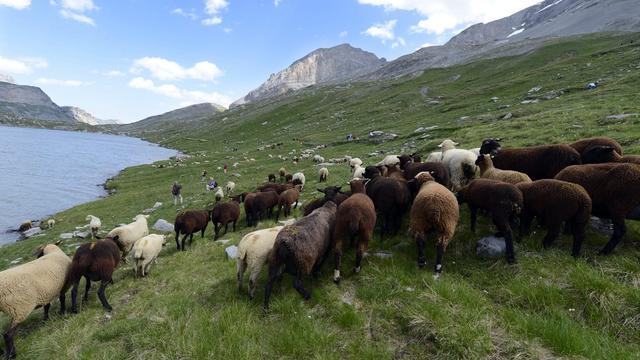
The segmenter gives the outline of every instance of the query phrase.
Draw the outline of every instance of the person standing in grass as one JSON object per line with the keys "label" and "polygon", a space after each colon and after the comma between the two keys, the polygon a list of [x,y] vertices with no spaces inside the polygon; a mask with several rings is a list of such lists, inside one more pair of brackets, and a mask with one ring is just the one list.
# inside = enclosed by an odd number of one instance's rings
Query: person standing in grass
{"label": "person standing in grass", "polygon": [[201,174],[201,180],[199,181],[204,182],[206,181],[207,174],[208,174],[206,170],[203,170]]}
{"label": "person standing in grass", "polygon": [[175,181],[173,185],[171,190],[173,197],[174,201],[174,205],[177,205],[178,201],[179,201],[182,206],[183,200],[181,193],[182,185]]}
{"label": "person standing in grass", "polygon": [[208,184],[206,186],[206,190],[208,191],[212,191],[218,187],[217,183],[212,176],[211,178],[210,176]]}

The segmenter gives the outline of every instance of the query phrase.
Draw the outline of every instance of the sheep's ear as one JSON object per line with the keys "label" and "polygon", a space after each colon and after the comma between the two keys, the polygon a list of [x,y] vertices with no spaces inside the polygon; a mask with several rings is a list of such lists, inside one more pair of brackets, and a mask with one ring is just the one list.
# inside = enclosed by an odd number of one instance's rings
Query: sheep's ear
{"label": "sheep's ear", "polygon": [[148,219],[149,217],[150,219],[150,215],[144,215],[144,217]]}
{"label": "sheep's ear", "polygon": [[444,145],[440,144],[436,146],[439,148],[443,148],[441,147]]}
{"label": "sheep's ear", "polygon": [[456,147],[457,146],[460,144],[455,142],[453,143]]}
{"label": "sheep's ear", "polygon": [[502,138],[497,138],[494,140],[498,142],[502,141]]}
{"label": "sheep's ear", "polygon": [[45,245],[41,245],[37,247],[33,254],[34,257],[38,258],[42,256],[43,256],[43,252]]}

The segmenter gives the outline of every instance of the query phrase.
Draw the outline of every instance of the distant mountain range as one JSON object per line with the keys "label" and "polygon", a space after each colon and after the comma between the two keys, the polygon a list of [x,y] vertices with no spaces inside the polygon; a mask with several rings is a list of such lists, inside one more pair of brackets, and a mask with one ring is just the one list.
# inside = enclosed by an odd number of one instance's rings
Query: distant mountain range
{"label": "distant mountain range", "polygon": [[130,124],[126,124],[119,127],[120,130],[129,131],[161,128],[165,125],[170,124],[180,124],[184,125],[190,122],[197,121],[201,119],[226,110],[225,108],[219,105],[211,103],[201,103],[177,109],[158,115],[152,116]]}
{"label": "distant mountain range", "polygon": [[64,123],[70,125],[77,123],[83,123],[91,125],[113,124],[118,122],[115,120],[100,120],[80,108],[68,106],[61,107],[54,103],[48,95],[38,87],[15,84],[11,77],[5,75],[0,78],[0,119],[5,120],[34,120],[58,122]]}

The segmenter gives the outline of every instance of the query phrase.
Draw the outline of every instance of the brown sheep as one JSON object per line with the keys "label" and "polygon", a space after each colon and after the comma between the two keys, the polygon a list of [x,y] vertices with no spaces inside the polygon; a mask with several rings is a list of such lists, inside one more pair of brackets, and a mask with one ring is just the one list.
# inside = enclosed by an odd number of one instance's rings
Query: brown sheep
{"label": "brown sheep", "polygon": [[589,222],[592,204],[591,199],[585,189],[578,184],[552,179],[544,179],[529,183],[520,183],[516,185],[522,192],[524,201],[524,207],[521,217],[521,234],[528,233],[531,222],[535,216],[543,219],[548,232],[543,241],[543,247],[548,248],[559,235],[561,231],[562,223],[566,222],[570,229],[574,239],[572,253],[575,258],[579,256],[581,245],[585,237],[585,229]]}
{"label": "brown sheep", "polygon": [[[582,164],[591,163],[588,159],[584,159],[591,151],[594,148],[603,146],[612,148],[616,151],[618,155],[623,155],[623,151],[621,145],[617,141],[613,139],[608,137],[601,136],[599,137],[595,137],[583,139],[574,142],[568,145],[577,151],[580,155],[582,159]],[[611,162],[608,160],[601,160],[593,162],[595,163]]]}
{"label": "brown sheep", "polygon": [[[193,238],[193,234],[199,231],[201,232],[201,238],[204,238],[205,231],[210,220],[209,213],[207,210],[191,209],[180,211],[176,217],[174,224],[174,229],[176,236],[177,251],[186,251],[185,244],[186,238],[189,237],[189,245],[191,245]],[[180,245],[179,237],[181,233],[184,235]]]}
{"label": "brown sheep", "polygon": [[276,181],[276,175],[272,173],[268,175],[268,182],[271,183],[275,183]]}
{"label": "brown sheep", "polygon": [[449,242],[453,236],[459,219],[459,208],[455,196],[446,188],[435,181],[431,174],[427,172],[422,172],[415,176],[415,181],[420,189],[411,209],[410,214],[410,231],[416,242],[418,251],[418,265],[421,269],[426,265],[426,261],[424,249],[427,233],[436,232],[436,245],[437,247],[434,277],[438,278],[442,271],[442,258]]}
{"label": "brown sheep", "polygon": [[421,172],[427,172],[432,173],[432,177],[439,183],[447,188],[451,188],[451,182],[448,170],[442,163],[436,162],[427,162],[423,163],[417,162],[405,163],[404,168],[400,167],[404,172],[406,180],[410,180],[414,179],[417,174]]}
{"label": "brown sheep", "polygon": [[393,165],[395,166],[385,166],[387,170],[387,174],[386,177],[392,178],[402,182],[406,183],[407,179],[406,179],[403,171],[396,166],[398,165]]}
{"label": "brown sheep", "polygon": [[331,200],[339,206],[339,205],[350,196],[340,191],[341,187],[330,186],[323,189],[316,189],[320,192],[324,194],[324,197],[312,200],[304,207],[303,211],[303,215],[306,216],[308,215],[316,209],[322,207],[327,201]]}
{"label": "brown sheep", "polygon": [[260,186],[258,186],[256,190],[259,192],[263,192],[274,191],[279,194],[280,194],[285,191],[294,187],[294,184],[293,184],[289,182],[283,184],[275,183],[267,183]]}
{"label": "brown sheep", "polygon": [[343,249],[343,244],[347,237],[352,245],[355,239],[357,235],[359,238],[356,242],[356,256],[354,272],[359,274],[363,255],[366,251],[372,238],[376,220],[375,206],[369,197],[365,194],[362,180],[352,180],[352,195],[340,204],[337,210],[336,219],[333,235],[333,246],[335,257],[334,282],[340,283],[340,266]]}
{"label": "brown sheep", "polygon": [[381,222],[380,233],[382,241],[385,233],[396,233],[399,231],[403,215],[409,206],[411,199],[411,195],[406,182],[402,182],[395,179],[382,177],[376,166],[367,166],[365,169],[364,177],[369,180],[366,184],[366,193],[372,200],[375,205],[376,212],[380,215]]}
{"label": "brown sheep", "polygon": [[297,208],[300,192],[300,185],[297,185],[293,188],[285,191],[279,195],[278,204],[278,209],[276,213],[276,219],[275,217],[276,223],[279,219],[279,217],[282,210],[284,207],[284,218],[289,217],[291,213],[291,206],[295,203],[294,209]]}
{"label": "brown sheep", "polygon": [[210,218],[214,226],[214,240],[217,240],[219,236],[219,230],[224,226],[224,234],[226,234],[228,229],[228,224],[232,223],[234,233],[236,230],[236,223],[240,214],[239,197],[233,197],[230,201],[223,203],[217,203],[210,212]]}
{"label": "brown sheep", "polygon": [[525,182],[530,183],[532,181],[528,175],[524,173],[516,171],[510,170],[504,170],[498,169],[494,167],[491,155],[486,154],[482,155],[477,156],[476,165],[478,165],[480,169],[481,178],[497,180],[512,184],[516,184],[521,182]]}
{"label": "brown sheep", "polygon": [[507,262],[511,264],[515,263],[515,255],[513,243],[513,227],[523,207],[523,196],[519,189],[514,185],[497,180],[487,179],[476,179],[458,192],[457,196],[459,204],[467,203],[470,211],[471,227],[471,231],[475,233],[476,228],[477,214],[479,209],[485,210],[491,214],[493,222],[501,235],[505,237]]}
{"label": "brown sheep", "polygon": [[635,164],[605,163],[607,164],[594,164],[571,166],[557,174],[556,179],[570,182],[581,185],[587,192],[592,200],[592,215],[602,218],[612,219],[614,231],[610,240],[600,252],[600,254],[610,254],[622,239],[626,232],[625,219],[640,220],[640,166]]}
{"label": "brown sheep", "polygon": [[112,308],[108,302],[105,293],[106,286],[113,283],[112,274],[119,264],[124,245],[116,239],[108,237],[104,239],[80,245],[73,256],[71,267],[65,286],[62,291],[64,293],[72,285],[71,296],[71,309],[72,313],[77,313],[77,295],[80,279],[84,276],[86,283],[83,301],[87,301],[89,292],[91,285],[91,281],[100,281],[100,286],[98,292],[98,296],[104,309],[112,312]]}
{"label": "brown sheep", "polygon": [[581,158],[579,153],[571,147],[563,144],[553,145],[545,145],[517,148],[502,149],[498,139],[488,139],[483,141],[482,145],[480,149],[480,154],[489,154],[494,155],[493,161],[494,167],[504,170],[514,170],[527,174],[532,180],[536,180],[546,178],[552,178],[563,169],[569,166],[581,163]]}
{"label": "brown sheep", "polygon": [[255,203],[255,199],[258,193],[256,192],[254,193],[244,193],[242,198],[243,200],[247,227],[257,226],[258,218],[257,211],[253,209],[256,207]]}
{"label": "brown sheep", "polygon": [[610,146],[592,146],[582,157],[583,163],[587,164],[604,163],[610,162],[615,163],[629,163],[640,164],[640,155],[628,155],[622,156],[618,153],[614,147]]}
{"label": "brown sheep", "polygon": [[289,183],[292,182],[293,176],[292,174],[285,174],[285,178],[284,179],[285,183]]}
{"label": "brown sheep", "polygon": [[311,297],[311,293],[306,290],[303,285],[303,277],[319,270],[329,251],[331,244],[331,238],[336,216],[336,204],[328,200],[321,208],[317,209],[307,216],[302,218],[291,225],[285,226],[277,235],[274,246],[269,256],[269,274],[264,296],[264,309],[267,310],[269,306],[269,301],[273,284],[280,276],[283,268],[285,272],[295,276],[293,286],[306,301]]}

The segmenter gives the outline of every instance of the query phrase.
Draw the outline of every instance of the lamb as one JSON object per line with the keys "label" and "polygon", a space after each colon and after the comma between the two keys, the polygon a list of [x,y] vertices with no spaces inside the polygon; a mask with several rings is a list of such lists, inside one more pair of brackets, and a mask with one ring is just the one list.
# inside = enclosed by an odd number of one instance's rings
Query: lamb
{"label": "lamb", "polygon": [[498,169],[493,166],[492,156],[487,154],[479,155],[476,161],[476,165],[478,165],[480,169],[481,178],[497,180],[512,184],[517,184],[523,182],[527,183],[531,183],[532,181],[529,176],[524,173],[516,171],[510,170],[504,170]]}
{"label": "lamb", "polygon": [[563,169],[569,166],[581,163],[580,154],[570,146],[562,144],[556,145],[545,145],[517,148],[502,149],[498,139],[487,139],[483,141],[481,148],[481,154],[494,154],[493,163],[495,167],[505,170],[513,170],[525,173],[533,180],[537,180],[545,178],[552,178]]}
{"label": "lamb", "polygon": [[331,237],[336,217],[336,204],[332,201],[328,201],[320,208],[315,210],[309,215],[297,221],[293,224],[284,227],[278,234],[268,260],[269,266],[269,273],[264,296],[264,310],[268,310],[273,283],[279,278],[283,267],[285,271],[295,277],[293,286],[302,296],[306,300],[310,299],[311,295],[303,286],[303,277],[319,270],[327,255],[331,245]]}
{"label": "lamb", "polygon": [[590,220],[592,205],[591,199],[585,189],[580,185],[553,179],[543,179],[530,183],[520,183],[516,185],[522,192],[524,201],[524,207],[521,217],[521,234],[528,233],[531,222],[534,216],[543,219],[548,232],[543,240],[544,247],[548,248],[559,235],[562,227],[562,223],[566,222],[570,229],[574,239],[572,251],[572,256],[579,257],[581,245],[585,237],[585,230]]}
{"label": "lamb", "polygon": [[51,302],[59,296],[62,314],[64,312],[65,302],[65,295],[63,289],[72,260],[57,246],[52,243],[38,248],[36,253],[37,259],[5,270],[0,273],[0,282],[2,286],[0,290],[0,310],[12,319],[4,332],[5,354],[7,359],[17,357],[13,339],[18,325],[25,320],[35,308],[44,306],[44,319],[47,320]]}
{"label": "lamb", "polygon": [[300,185],[300,191],[302,191],[304,187],[306,181],[305,176],[302,172],[296,172],[292,177],[292,182],[294,186],[296,185]]}
{"label": "lamb", "polygon": [[610,240],[600,252],[600,254],[610,254],[622,239],[626,232],[625,219],[640,220],[640,166],[633,164],[606,163],[602,164],[577,165],[568,167],[557,174],[555,179],[582,185],[592,199],[592,215],[602,218],[612,219],[614,231]]}
{"label": "lamb", "polygon": [[86,215],[88,216],[84,219],[89,222],[89,228],[91,232],[92,239],[96,237],[97,237],[99,231],[101,227],[101,221],[99,218],[92,215]]}
{"label": "lamb", "polygon": [[[186,238],[189,237],[189,245],[191,245],[193,238],[193,234],[199,231],[201,232],[201,238],[204,238],[205,231],[210,220],[209,213],[207,210],[193,209],[186,209],[177,214],[174,223],[174,228],[176,240],[177,250],[186,251],[185,244]],[[180,236],[181,232],[184,235],[180,244]]]}
{"label": "lamb", "polygon": [[86,284],[83,301],[87,301],[89,292],[91,285],[91,281],[100,281],[100,286],[98,292],[98,296],[104,309],[112,312],[112,308],[108,302],[105,293],[106,285],[113,283],[112,274],[119,264],[121,257],[120,253],[125,251],[126,245],[116,237],[107,237],[107,238],[80,245],[74,255],[71,263],[71,267],[63,292],[66,292],[69,286],[73,286],[71,292],[72,307],[71,309],[72,313],[77,313],[77,294],[80,280],[84,276]]}
{"label": "lamb", "polygon": [[268,177],[268,182],[273,183],[277,182],[276,181],[276,177],[275,174],[269,174]]}
{"label": "lamb", "polygon": [[459,208],[455,197],[447,188],[436,182],[430,173],[426,172],[422,172],[417,174],[414,180],[420,189],[412,206],[410,213],[410,232],[416,241],[418,253],[418,267],[423,268],[426,264],[426,259],[424,251],[426,235],[432,232],[436,232],[436,253],[435,272],[434,277],[438,279],[442,271],[442,258],[449,242],[453,237],[459,217]]}
{"label": "lamb", "polygon": [[284,226],[278,226],[260,230],[249,233],[242,238],[238,245],[237,272],[237,278],[239,291],[242,291],[244,273],[248,268],[250,272],[249,278],[248,291],[250,299],[254,298],[255,289],[257,280],[262,268],[267,262],[269,254],[274,244],[276,237]]}
{"label": "lamb", "polygon": [[326,182],[328,179],[329,174],[329,170],[325,167],[321,167],[323,168],[320,168],[318,173],[319,175],[319,182]]}
{"label": "lamb", "polygon": [[382,177],[379,170],[374,166],[367,166],[364,177],[369,180],[366,186],[366,193],[372,200],[375,206],[376,211],[380,216],[381,220],[381,240],[385,234],[389,232],[398,233],[401,224],[402,216],[407,209],[411,200],[411,195],[409,189],[406,184],[394,179]]}
{"label": "lamb", "polygon": [[225,188],[226,188],[227,196],[230,197],[231,197],[234,191],[236,186],[235,182],[231,181],[228,181]]}
{"label": "lamb", "polygon": [[460,189],[475,177],[477,169],[476,162],[477,156],[473,153],[467,150],[454,148],[459,144],[449,139],[446,139],[438,146],[442,148],[442,162],[447,169],[449,173],[452,189],[454,192]]}
{"label": "lamb", "polygon": [[365,169],[365,168],[359,165],[355,165],[353,168],[353,172],[352,177],[354,179],[362,179],[364,175]]}
{"label": "lamb", "polygon": [[218,187],[215,192],[214,197],[215,201],[218,202],[224,198],[224,193],[221,187]]}
{"label": "lamb", "polygon": [[222,203],[217,203],[211,211],[210,210],[209,216],[214,226],[214,240],[217,240],[219,236],[219,230],[224,226],[224,234],[226,234],[228,229],[228,224],[232,222],[232,230],[236,232],[236,223],[240,215],[240,207],[238,198],[232,198],[230,201]]}
{"label": "lamb", "polygon": [[398,155],[386,155],[384,159],[377,163],[376,166],[385,166],[389,167],[397,165],[401,164],[400,163],[400,159]]}
{"label": "lamb", "polygon": [[340,271],[340,267],[343,248],[343,244],[348,238],[353,245],[355,236],[359,237],[355,244],[356,248],[356,256],[354,272],[359,273],[364,252],[365,253],[372,238],[376,220],[376,213],[374,204],[370,198],[365,194],[364,186],[362,180],[351,180],[352,195],[338,206],[336,217],[336,221],[333,234],[333,246],[335,257],[334,282],[339,283],[341,278]]}
{"label": "lamb", "polygon": [[301,186],[297,185],[292,189],[287,190],[279,195],[278,204],[278,208],[275,220],[278,221],[281,212],[284,207],[284,216],[289,217],[291,213],[291,206],[295,203],[294,209],[297,208],[300,192]]}
{"label": "lamb", "polygon": [[609,146],[592,146],[589,150],[582,154],[582,161],[584,164],[599,163],[615,162],[620,163],[631,163],[640,164],[640,155],[628,155],[622,156],[616,151],[615,147]]}
{"label": "lamb", "polygon": [[513,227],[516,223],[517,216],[520,214],[523,208],[523,196],[521,192],[515,185],[497,180],[487,179],[476,179],[458,192],[457,196],[459,204],[467,203],[470,211],[471,227],[471,231],[475,234],[478,209],[484,210],[491,214],[493,222],[501,235],[505,238],[506,248],[506,258],[508,263],[512,264],[516,262],[513,242]]}
{"label": "lamb", "polygon": [[[611,147],[619,155],[623,155],[623,151],[621,145],[615,140],[608,137],[601,136],[595,137],[582,139],[569,144],[568,145],[575,149],[580,155],[582,159],[582,164],[590,163],[589,160],[584,159],[585,156],[589,154],[592,149],[598,147]],[[611,160],[601,159],[593,163],[598,163],[611,162]]]}
{"label": "lamb", "polygon": [[150,215],[142,215],[140,214],[133,218],[134,222],[114,228],[107,235],[108,238],[112,238],[122,244],[123,251],[122,256],[123,262],[127,263],[126,257],[137,240],[149,234],[147,220]]}
{"label": "lamb", "polygon": [[349,164],[352,169],[355,169],[357,165],[358,166],[362,166],[363,163],[361,159],[359,158],[352,158],[349,160]]}
{"label": "lamb", "polygon": [[144,277],[149,274],[148,273],[152,262],[157,264],[157,258],[161,250],[166,244],[166,235],[150,234],[140,239],[135,243],[132,251],[135,264],[134,269],[135,277],[139,276]]}

